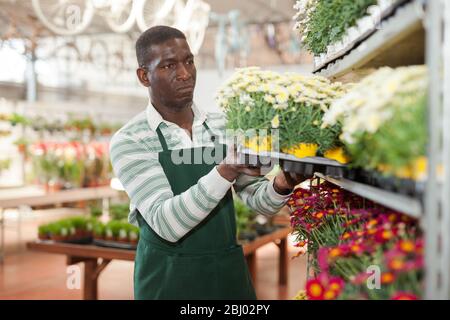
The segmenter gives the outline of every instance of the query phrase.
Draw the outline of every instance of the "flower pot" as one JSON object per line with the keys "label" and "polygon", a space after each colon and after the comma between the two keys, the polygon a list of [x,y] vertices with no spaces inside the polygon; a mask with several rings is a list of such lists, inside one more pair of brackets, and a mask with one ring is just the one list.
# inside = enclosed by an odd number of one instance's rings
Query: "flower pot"
{"label": "flower pot", "polygon": [[67,240],[68,238],[67,236],[57,235],[52,235],[51,237],[51,241],[52,240],[56,242],[59,242]]}
{"label": "flower pot", "polygon": [[272,143],[271,138],[270,136],[257,136],[246,139],[244,145],[245,147],[252,150],[256,152],[267,151],[271,151],[271,147]]}
{"label": "flower pot", "polygon": [[77,239],[82,238],[86,236],[85,234],[85,230],[80,229],[76,229],[75,232],[74,236],[73,237]]}
{"label": "flower pot", "polygon": [[330,149],[326,151],[325,150],[324,157],[330,159],[331,159],[343,164],[347,164],[348,163],[350,159],[349,158],[342,147],[338,147],[336,148]]}
{"label": "flower pot", "polygon": [[295,146],[288,148],[282,149],[282,152],[296,156],[297,158],[312,157],[316,156],[318,148],[319,148],[317,144],[311,143],[300,143]]}
{"label": "flower pot", "polygon": [[18,148],[19,153],[24,154],[25,154],[26,150],[26,145],[22,144],[20,144],[17,146]]}
{"label": "flower pot", "polygon": [[50,236],[46,233],[44,234],[38,234],[38,239],[41,240],[49,240],[50,238]]}
{"label": "flower pot", "polygon": [[105,239],[103,235],[95,235],[95,233],[93,237],[95,241],[96,240],[104,240]]}

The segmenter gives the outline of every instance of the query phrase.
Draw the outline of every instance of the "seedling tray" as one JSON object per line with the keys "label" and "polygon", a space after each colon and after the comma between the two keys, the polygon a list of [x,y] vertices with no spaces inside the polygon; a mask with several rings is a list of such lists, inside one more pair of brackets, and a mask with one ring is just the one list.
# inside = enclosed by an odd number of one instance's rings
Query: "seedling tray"
{"label": "seedling tray", "polygon": [[98,245],[96,246],[115,248],[120,249],[135,250],[137,249],[137,245],[135,244],[125,243],[114,241],[104,240],[98,239],[94,239],[93,242],[93,244]]}

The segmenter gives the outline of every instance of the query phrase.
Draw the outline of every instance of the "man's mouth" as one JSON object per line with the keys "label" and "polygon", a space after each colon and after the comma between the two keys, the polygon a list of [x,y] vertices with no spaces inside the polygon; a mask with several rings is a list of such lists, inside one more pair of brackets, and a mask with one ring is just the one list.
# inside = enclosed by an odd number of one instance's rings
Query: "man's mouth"
{"label": "man's mouth", "polygon": [[194,87],[192,86],[183,86],[185,87],[181,87],[177,88],[178,93],[179,92],[182,92],[193,91]]}
{"label": "man's mouth", "polygon": [[176,92],[181,95],[187,95],[192,94],[192,93],[194,89],[194,87],[192,86],[185,86],[187,87],[183,87],[177,88]]}

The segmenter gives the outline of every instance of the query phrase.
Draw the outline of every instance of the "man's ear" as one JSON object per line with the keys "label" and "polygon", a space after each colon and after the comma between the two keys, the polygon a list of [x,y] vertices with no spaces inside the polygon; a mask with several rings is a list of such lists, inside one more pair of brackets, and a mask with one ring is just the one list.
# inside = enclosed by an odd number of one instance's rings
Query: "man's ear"
{"label": "man's ear", "polygon": [[150,81],[147,74],[147,70],[144,68],[138,68],[136,71],[137,76],[140,82],[143,86],[148,87],[150,86]]}

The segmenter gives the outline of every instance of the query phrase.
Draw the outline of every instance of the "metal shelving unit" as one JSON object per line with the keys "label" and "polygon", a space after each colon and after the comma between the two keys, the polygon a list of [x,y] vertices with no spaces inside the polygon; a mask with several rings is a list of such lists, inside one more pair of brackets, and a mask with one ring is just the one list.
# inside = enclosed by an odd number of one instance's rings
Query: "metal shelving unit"
{"label": "metal shelving unit", "polygon": [[[428,115],[429,139],[428,152],[428,176],[422,201],[346,179],[333,178],[318,172],[317,176],[361,196],[420,219],[425,233],[425,299],[450,299],[450,96],[450,0],[414,0],[397,9],[396,13],[381,24],[381,28],[344,56],[319,69],[315,73],[332,79],[351,80],[359,79],[363,75],[370,73],[369,69],[384,66],[392,67],[426,63],[429,71]],[[444,167],[444,176],[436,176],[440,165]]]}
{"label": "metal shelving unit", "polygon": [[315,173],[316,176],[343,188],[360,196],[368,199],[390,208],[401,212],[415,218],[421,218],[423,212],[420,200],[403,195],[394,193],[347,179],[341,178],[334,178],[326,176],[321,173]]}
{"label": "metal shelving unit", "polygon": [[419,64],[424,64],[425,31],[423,24],[424,9],[422,0],[414,0],[398,8],[392,16],[381,22],[379,29],[375,31],[372,35],[342,57],[330,62],[326,66],[316,69],[314,72],[319,75],[334,79],[344,76],[350,72],[384,66],[397,66]]}

